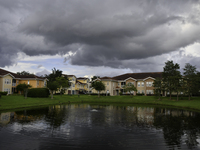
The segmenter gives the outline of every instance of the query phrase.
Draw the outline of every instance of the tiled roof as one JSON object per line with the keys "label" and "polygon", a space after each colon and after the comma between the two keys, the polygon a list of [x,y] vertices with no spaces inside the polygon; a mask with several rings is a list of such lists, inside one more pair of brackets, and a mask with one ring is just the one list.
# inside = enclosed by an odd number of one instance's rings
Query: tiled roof
{"label": "tiled roof", "polygon": [[0,68],[0,75],[3,76],[10,73],[11,75],[16,76],[17,76],[17,74],[10,72],[6,70]]}
{"label": "tiled roof", "polygon": [[84,77],[80,77],[76,79],[82,80],[81,79],[85,80],[89,78]]}
{"label": "tiled roof", "polygon": [[110,77],[105,76],[107,77],[102,77],[99,79],[112,79],[110,80],[114,79]]}
{"label": "tiled roof", "polygon": [[35,78],[41,79],[45,79],[45,78],[34,75],[19,75],[15,73],[10,72],[6,70],[0,68],[0,76],[3,76],[7,74],[10,74],[16,78],[34,78],[37,79]]}
{"label": "tiled roof", "polygon": [[138,79],[144,79],[149,77],[156,78],[161,78],[162,76],[162,72],[148,72],[146,73],[129,73],[113,77],[112,79],[117,80],[124,80],[131,77],[131,78]]}
{"label": "tiled roof", "polygon": [[67,75],[63,74],[64,76],[71,77],[75,76],[76,77],[75,75]]}

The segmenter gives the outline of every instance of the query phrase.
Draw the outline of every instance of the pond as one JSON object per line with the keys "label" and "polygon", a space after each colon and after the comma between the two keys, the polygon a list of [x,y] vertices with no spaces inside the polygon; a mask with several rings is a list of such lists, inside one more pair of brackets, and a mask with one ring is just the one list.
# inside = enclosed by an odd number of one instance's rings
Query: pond
{"label": "pond", "polygon": [[117,105],[72,104],[67,105],[58,105],[35,109],[31,109],[9,112],[4,112],[0,113],[0,149],[2,150],[6,149],[11,150],[13,149],[17,150],[30,149],[38,150],[49,149],[55,150],[56,149],[101,149],[105,148],[112,149],[151,149],[155,150],[174,149],[200,149],[200,113],[182,110],[166,108],[126,105]]}

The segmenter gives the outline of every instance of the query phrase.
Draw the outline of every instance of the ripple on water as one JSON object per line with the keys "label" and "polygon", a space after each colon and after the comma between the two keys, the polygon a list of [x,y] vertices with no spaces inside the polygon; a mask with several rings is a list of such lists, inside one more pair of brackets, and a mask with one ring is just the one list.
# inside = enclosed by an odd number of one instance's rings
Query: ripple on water
{"label": "ripple on water", "polygon": [[[66,149],[100,149],[104,148],[117,149],[191,149],[199,149],[198,145],[200,124],[199,119],[200,115],[197,113],[191,113],[183,112],[184,116],[177,117],[179,110],[175,111],[153,108],[149,108],[142,107],[138,108],[133,106],[103,106],[77,105],[66,105],[47,108],[40,110],[39,109],[31,111],[17,112],[18,117],[15,116],[16,119],[9,123],[0,127],[0,144],[1,150],[8,149]],[[193,116],[189,115],[186,114],[193,114]]]}

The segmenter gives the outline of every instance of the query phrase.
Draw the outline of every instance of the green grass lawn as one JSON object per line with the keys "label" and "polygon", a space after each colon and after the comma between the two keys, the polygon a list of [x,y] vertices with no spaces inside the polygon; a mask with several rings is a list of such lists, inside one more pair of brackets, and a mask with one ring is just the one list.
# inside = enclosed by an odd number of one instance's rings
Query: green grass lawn
{"label": "green grass lawn", "polygon": [[30,98],[24,99],[24,97],[20,95],[11,95],[7,96],[2,96],[0,99],[0,110],[14,109],[31,107],[35,107],[49,105],[67,103],[108,103],[129,104],[137,104],[156,105],[171,106],[176,107],[183,108],[187,109],[200,110],[200,97],[194,97],[189,102],[188,98],[184,98],[184,100],[182,100],[176,101],[176,97],[173,97],[172,100],[171,99],[170,101],[168,97],[165,97],[161,100],[157,100],[157,98],[153,96],[132,96],[134,97],[126,96],[103,96],[99,98],[96,96],[84,95],[80,95],[80,97],[78,97],[78,95],[69,96],[71,95],[62,95],[64,96],[56,95],[55,94],[54,99],[48,98]]}

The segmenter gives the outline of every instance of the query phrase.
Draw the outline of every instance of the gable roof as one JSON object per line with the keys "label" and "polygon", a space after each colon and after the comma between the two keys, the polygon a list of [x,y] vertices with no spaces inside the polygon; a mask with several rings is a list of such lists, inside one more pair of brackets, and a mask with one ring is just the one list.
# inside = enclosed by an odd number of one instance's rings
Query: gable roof
{"label": "gable roof", "polygon": [[35,75],[19,75],[15,73],[5,70],[0,68],[0,76],[4,76],[8,74],[10,74],[13,78],[26,79],[40,79],[44,80],[45,78],[44,77],[40,77]]}
{"label": "gable roof", "polygon": [[105,76],[106,77],[102,77],[99,79],[108,79],[113,80],[113,78]]}
{"label": "gable roof", "polygon": [[85,80],[90,79],[85,77],[80,77],[76,79],[79,80]]}
{"label": "gable roof", "polygon": [[124,74],[117,76],[116,76],[111,79],[120,80],[125,80],[131,77],[131,78],[138,79],[145,79],[149,77],[156,78],[161,78],[162,76],[162,72],[147,72],[145,73],[130,73]]}

